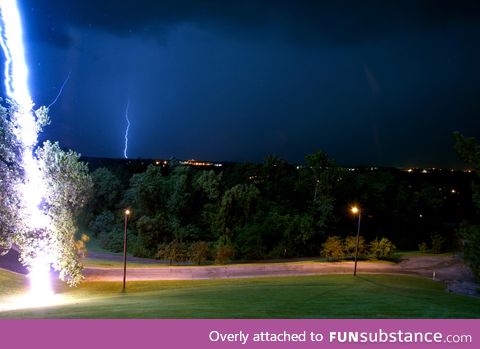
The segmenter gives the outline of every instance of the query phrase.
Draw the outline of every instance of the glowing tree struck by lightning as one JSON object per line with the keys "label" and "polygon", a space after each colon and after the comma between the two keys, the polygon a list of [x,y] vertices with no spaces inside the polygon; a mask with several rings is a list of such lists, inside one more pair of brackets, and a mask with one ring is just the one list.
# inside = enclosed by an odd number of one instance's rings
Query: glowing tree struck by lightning
{"label": "glowing tree struck by lightning", "polygon": [[[33,104],[28,86],[28,71],[22,38],[22,27],[19,13],[16,2],[12,0],[0,0],[1,19],[2,21],[0,41],[5,57],[5,90],[8,97],[16,103],[17,109],[14,115],[19,126],[17,136],[23,146],[22,166],[25,172],[25,181],[19,185],[18,189],[24,208],[24,218],[26,219],[27,229],[33,232],[46,231],[51,223],[49,218],[40,208],[45,192],[45,186],[42,180],[42,176],[37,165],[33,152],[38,140],[37,137],[39,129],[36,115],[32,112]],[[49,282],[49,257],[47,253],[47,246],[40,246],[37,254],[35,263],[30,266],[30,272],[31,286],[35,293],[42,297],[52,294]]]}
{"label": "glowing tree struck by lightning", "polygon": [[44,181],[44,176],[40,169],[34,152],[38,141],[38,133],[41,127],[41,115],[33,111],[33,104],[28,85],[28,70],[24,51],[22,27],[19,11],[15,0],[0,0],[0,44],[4,54],[5,60],[4,78],[6,95],[15,105],[14,111],[11,117],[15,119],[17,127],[16,136],[20,142],[22,150],[20,165],[24,173],[24,178],[18,186],[17,190],[21,202],[23,223],[28,234],[24,240],[28,242],[31,249],[30,256],[32,261],[28,267],[32,293],[39,299],[45,300],[52,292],[50,284],[50,265],[55,262],[56,253],[49,240],[42,238],[48,235],[52,222],[50,217],[43,208],[47,188]]}

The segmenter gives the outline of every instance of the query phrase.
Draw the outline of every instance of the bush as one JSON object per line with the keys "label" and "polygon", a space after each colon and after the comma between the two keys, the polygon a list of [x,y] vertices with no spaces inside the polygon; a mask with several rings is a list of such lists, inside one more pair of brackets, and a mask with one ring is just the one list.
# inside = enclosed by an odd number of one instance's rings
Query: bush
{"label": "bush", "polygon": [[459,229],[460,233],[464,239],[464,259],[466,263],[470,266],[475,275],[478,281],[480,278],[480,225],[471,225],[465,222],[462,222]]}
{"label": "bush", "polygon": [[163,244],[159,245],[158,251],[156,257],[160,259],[168,259],[171,266],[175,262],[185,262],[189,260],[189,253],[188,247],[185,243],[177,241],[178,240],[174,240],[168,244]]}
{"label": "bush", "polygon": [[95,237],[99,237],[102,233],[107,233],[113,230],[115,226],[115,218],[114,214],[110,211],[103,211],[103,212],[96,216],[94,220],[90,223],[89,227]]}
{"label": "bush", "polygon": [[82,258],[86,257],[87,253],[87,249],[86,244],[90,239],[90,237],[88,235],[84,234],[82,234],[80,238],[80,239],[75,241],[75,249],[78,256]]}
{"label": "bush", "polygon": [[140,235],[138,235],[136,240],[135,243],[131,249],[132,251],[133,256],[143,258],[151,258],[155,256],[155,254],[150,251],[152,250],[147,248],[143,237]]}
{"label": "bush", "polygon": [[163,243],[158,245],[157,252],[155,256],[155,258],[160,259],[168,259],[167,257],[168,253],[167,252],[169,243]]}
{"label": "bush", "polygon": [[435,233],[431,235],[432,251],[432,253],[437,254],[441,253],[443,248],[443,243],[444,245],[445,240],[441,235],[436,232]]}
{"label": "bush", "polygon": [[199,265],[203,262],[207,260],[210,254],[210,250],[208,242],[203,241],[199,241],[192,244],[189,249],[189,259]]}
{"label": "bush", "polygon": [[340,259],[344,257],[343,244],[341,239],[337,236],[332,236],[327,238],[327,239],[322,245],[321,255],[326,258],[330,260],[336,260]]}
{"label": "bush", "polygon": [[115,253],[122,252],[124,247],[124,235],[122,231],[118,229],[113,229],[106,232],[104,231],[98,234],[99,242],[100,246],[104,249]]}
{"label": "bush", "polygon": [[428,247],[427,243],[423,242],[418,245],[419,252],[424,253],[426,253],[428,249]]}
{"label": "bush", "polygon": [[225,263],[233,258],[235,252],[234,247],[230,244],[226,243],[226,244],[222,243],[216,246],[215,263],[220,264],[225,264]]}
{"label": "bush", "polygon": [[379,241],[377,237],[375,240],[370,243],[370,252],[378,259],[386,258],[390,258],[394,252],[396,248],[394,244],[388,239],[387,238],[383,238]]}
{"label": "bush", "polygon": [[[346,256],[353,258],[355,257],[356,241],[356,236],[349,236],[345,238],[344,245],[344,252]],[[367,245],[365,240],[364,237],[360,236],[359,235],[358,254],[360,256],[362,256],[366,254],[367,250]]]}
{"label": "bush", "polygon": [[[108,232],[102,232],[99,236],[99,242],[101,247],[109,251],[118,253],[119,252],[123,252],[124,246],[124,230],[119,228],[115,228]],[[136,245],[137,238],[130,229],[127,232],[127,245],[128,251],[132,251]]]}

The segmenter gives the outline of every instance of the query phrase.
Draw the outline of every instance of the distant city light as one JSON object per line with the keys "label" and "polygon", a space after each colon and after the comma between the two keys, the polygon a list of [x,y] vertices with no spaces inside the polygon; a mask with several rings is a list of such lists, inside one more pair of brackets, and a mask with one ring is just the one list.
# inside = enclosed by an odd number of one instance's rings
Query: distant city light
{"label": "distant city light", "polygon": [[183,160],[178,162],[183,165],[195,166],[204,167],[212,167],[210,166],[216,167],[220,167],[223,165],[219,163],[208,162],[204,161],[198,161],[194,159],[189,159],[191,160]]}

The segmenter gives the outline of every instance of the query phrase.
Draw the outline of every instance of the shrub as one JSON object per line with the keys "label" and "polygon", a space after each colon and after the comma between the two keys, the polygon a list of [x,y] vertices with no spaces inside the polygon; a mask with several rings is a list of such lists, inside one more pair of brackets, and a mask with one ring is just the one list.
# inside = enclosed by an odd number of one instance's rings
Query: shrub
{"label": "shrub", "polygon": [[189,259],[199,265],[203,262],[207,260],[210,254],[210,250],[208,242],[203,241],[199,241],[194,243],[190,246],[189,253]]}
{"label": "shrub", "polygon": [[336,260],[340,259],[344,257],[343,246],[342,240],[337,236],[331,236],[327,238],[327,239],[322,245],[321,255],[326,258],[330,260]]}
{"label": "shrub", "polygon": [[163,244],[159,245],[156,257],[160,259],[168,259],[171,266],[175,262],[183,262],[188,261],[189,258],[188,247],[185,243],[177,241],[178,240],[174,240],[168,244]]}
{"label": "shrub", "polygon": [[87,249],[86,244],[90,239],[90,237],[88,235],[84,234],[82,234],[80,238],[80,239],[75,241],[75,248],[76,252],[79,257],[84,258],[87,254]]}
{"label": "shrub", "polygon": [[132,248],[131,248],[133,256],[143,258],[151,258],[155,256],[155,255],[151,250],[146,248],[146,244],[145,244],[143,236],[139,234]]}
{"label": "shrub", "polygon": [[216,250],[215,259],[215,263],[220,264],[224,264],[228,261],[232,259],[234,255],[234,249],[232,245],[227,243],[226,244],[222,243],[217,245]]}
{"label": "shrub", "polygon": [[443,248],[443,243],[444,245],[445,240],[441,235],[436,232],[435,233],[431,235],[432,251],[432,253],[437,254],[441,253]]}
{"label": "shrub", "polygon": [[424,253],[426,253],[428,249],[428,247],[427,243],[423,242],[418,245],[419,252]]}
{"label": "shrub", "polygon": [[94,220],[90,223],[89,227],[95,237],[99,237],[102,233],[107,233],[114,229],[115,225],[115,218],[114,214],[110,211],[103,211],[103,212],[96,216]]}
{"label": "shrub", "polygon": [[480,225],[471,225],[463,221],[460,225],[459,232],[464,239],[464,259],[466,263],[470,266],[475,275],[478,281],[480,278]]}
{"label": "shrub", "polygon": [[168,247],[169,244],[165,243],[162,243],[158,245],[157,252],[155,255],[155,258],[160,259],[167,259],[167,257],[165,257],[169,254],[167,253]]}
{"label": "shrub", "polygon": [[[124,231],[119,228],[114,228],[109,231],[104,231],[100,233],[98,237],[100,246],[104,249],[113,252],[122,252],[124,247]],[[129,236],[127,236],[128,243],[131,244],[134,240],[129,238]],[[127,234],[130,235],[132,234]]]}
{"label": "shrub", "polygon": [[387,258],[391,257],[394,252],[396,248],[394,244],[388,239],[387,238],[383,238],[379,241],[377,237],[375,240],[370,243],[370,252],[375,255],[377,259]]}
{"label": "shrub", "polygon": [[[345,238],[344,245],[344,252],[346,256],[353,258],[355,257],[356,241],[356,236],[349,236]],[[365,254],[367,250],[367,245],[365,240],[363,236],[359,236],[358,253],[359,256],[365,255]]]}

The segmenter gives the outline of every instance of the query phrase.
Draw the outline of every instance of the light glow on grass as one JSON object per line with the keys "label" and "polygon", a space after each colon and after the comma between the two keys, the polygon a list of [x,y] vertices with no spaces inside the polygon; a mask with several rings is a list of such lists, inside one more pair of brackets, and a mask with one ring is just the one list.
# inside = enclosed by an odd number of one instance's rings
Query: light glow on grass
{"label": "light glow on grass", "polygon": [[0,312],[12,311],[26,309],[32,309],[50,307],[65,305],[69,304],[74,303],[74,300],[70,297],[65,296],[57,294],[53,294],[49,297],[44,299],[37,297],[32,297],[31,293],[20,296],[7,298],[4,303],[0,303]]}
{"label": "light glow on grass", "polygon": [[79,303],[78,297],[72,293],[69,294],[64,292],[62,287],[60,292],[56,294],[51,293],[48,297],[43,298],[35,295],[34,293],[28,292],[30,281],[30,277],[0,269],[0,314],[11,311],[21,310],[22,311],[27,311],[28,309],[41,311],[45,309],[53,307],[70,305],[75,303]]}

